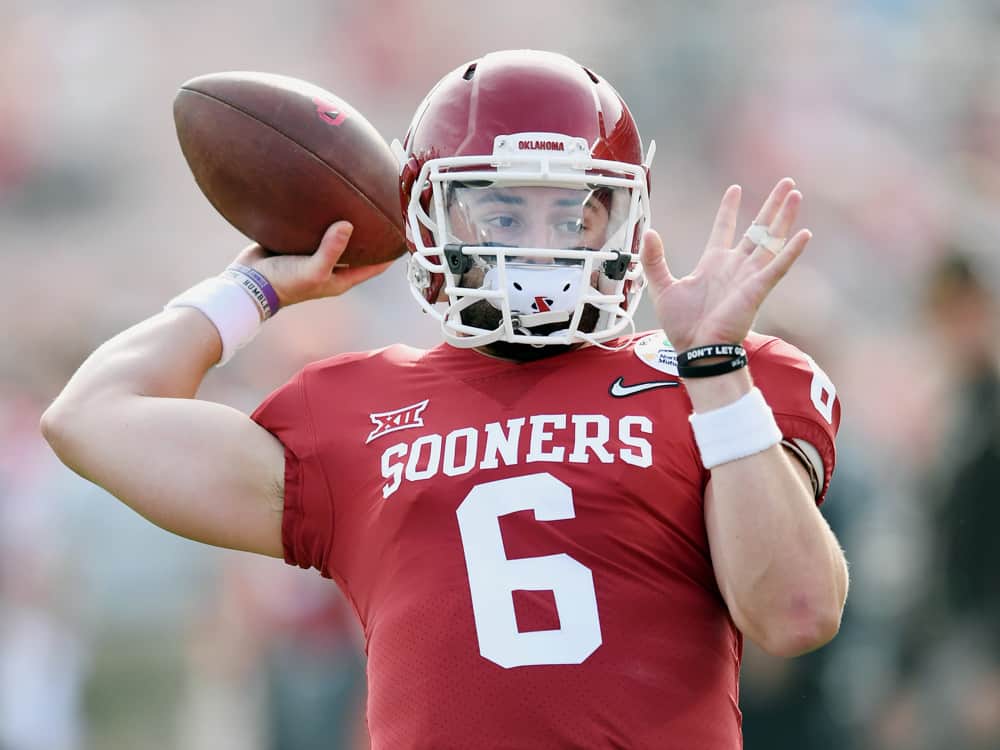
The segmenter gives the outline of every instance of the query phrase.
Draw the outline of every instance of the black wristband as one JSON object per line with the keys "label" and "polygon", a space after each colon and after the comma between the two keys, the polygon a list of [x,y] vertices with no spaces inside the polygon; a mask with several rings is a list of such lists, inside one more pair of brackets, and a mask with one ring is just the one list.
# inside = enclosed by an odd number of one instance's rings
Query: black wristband
{"label": "black wristband", "polygon": [[[711,377],[728,373],[745,367],[748,362],[745,349],[738,344],[717,344],[692,348],[678,354],[677,361],[678,375],[683,378]],[[728,357],[727,361],[700,366],[692,364],[699,360],[720,356]]]}

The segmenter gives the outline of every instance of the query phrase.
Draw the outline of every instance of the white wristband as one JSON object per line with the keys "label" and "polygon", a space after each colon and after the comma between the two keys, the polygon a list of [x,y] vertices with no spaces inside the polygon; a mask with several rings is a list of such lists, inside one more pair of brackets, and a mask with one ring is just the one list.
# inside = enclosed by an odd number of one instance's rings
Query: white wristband
{"label": "white wristband", "polygon": [[254,338],[261,326],[261,316],[257,304],[237,282],[229,278],[217,276],[205,280],[187,290],[168,302],[163,309],[190,307],[198,309],[211,321],[219,333],[222,343],[222,355],[216,366],[222,366],[230,360],[237,350]]}
{"label": "white wristband", "polygon": [[720,408],[699,414],[691,414],[689,418],[701,456],[703,465],[707,469],[761,452],[780,442],[783,436],[759,388],[754,388],[736,401]]}

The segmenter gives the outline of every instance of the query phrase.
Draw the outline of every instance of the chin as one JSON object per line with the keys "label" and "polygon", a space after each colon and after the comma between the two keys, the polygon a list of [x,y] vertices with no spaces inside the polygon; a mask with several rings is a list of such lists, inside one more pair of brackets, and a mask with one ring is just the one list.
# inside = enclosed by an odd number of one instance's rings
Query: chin
{"label": "chin", "polygon": [[[480,348],[486,353],[506,359],[521,361],[534,361],[577,349],[583,344],[565,344],[535,345],[504,341],[498,341]],[[500,326],[502,314],[485,300],[481,300],[460,313],[464,324],[488,330],[494,330]],[[596,328],[600,312],[594,307],[586,304],[581,320],[580,331],[591,332]],[[545,336],[564,329],[561,323],[551,323],[546,325],[529,328],[533,335]]]}

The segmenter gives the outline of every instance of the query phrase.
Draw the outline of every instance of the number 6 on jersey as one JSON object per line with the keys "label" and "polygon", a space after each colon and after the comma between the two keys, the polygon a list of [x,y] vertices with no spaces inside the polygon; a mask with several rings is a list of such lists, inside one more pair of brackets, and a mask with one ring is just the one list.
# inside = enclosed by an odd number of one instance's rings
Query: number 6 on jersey
{"label": "number 6 on jersey", "polygon": [[[481,656],[505,668],[532,665],[581,663],[601,645],[602,639],[592,571],[567,554],[515,559],[506,558],[498,518],[512,512],[533,510],[537,521],[562,520],[576,517],[570,487],[547,472],[480,484],[473,488],[456,511],[467,567],[474,615]],[[513,602],[514,590],[552,590],[561,628],[532,632],[518,632]]]}

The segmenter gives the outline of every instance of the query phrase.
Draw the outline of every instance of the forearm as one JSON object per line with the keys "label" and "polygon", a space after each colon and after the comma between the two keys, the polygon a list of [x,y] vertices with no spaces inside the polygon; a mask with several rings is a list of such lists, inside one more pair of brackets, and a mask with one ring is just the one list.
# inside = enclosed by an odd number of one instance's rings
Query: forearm
{"label": "forearm", "polygon": [[276,439],[239,411],[223,405],[193,398],[206,372],[218,361],[222,348],[214,325],[196,309],[171,309],[130,328],[104,344],[89,357],[42,418],[42,431],[59,458],[77,473],[103,487],[158,526],[188,538],[215,545],[281,556],[280,537],[283,449]]}
{"label": "forearm", "polygon": [[[714,467],[706,502],[706,521],[712,543],[713,563],[721,590],[734,619],[743,632],[773,654],[794,655],[822,645],[836,634],[847,591],[847,569],[839,544],[817,508],[803,469],[777,444],[768,450]],[[696,412],[709,411],[736,400],[753,386],[747,369],[723,376],[686,382]]]}
{"label": "forearm", "polygon": [[228,406],[194,398],[207,371],[251,339],[266,315],[256,292],[261,292],[273,313],[272,299],[286,306],[310,299],[337,295],[385,269],[387,264],[333,271],[350,238],[349,224],[335,223],[311,256],[270,256],[256,244],[248,247],[235,259],[240,266],[252,268],[254,291],[244,283],[231,284],[209,279],[172,300],[169,309],[114,337],[91,355],[42,417],[42,431],[60,459],[80,474],[103,487],[162,528],[207,543],[279,556],[283,553],[282,526],[286,446],[246,414]]}
{"label": "forearm", "polygon": [[179,308],[162,312],[122,332],[103,344],[88,357],[42,417],[42,432],[59,457],[78,472],[107,487],[109,483],[101,480],[103,463],[119,466],[113,451],[101,449],[106,445],[121,449],[119,434],[124,434],[123,426],[131,426],[136,403],[144,397],[176,398],[189,399],[193,397],[208,370],[218,360],[221,350],[220,339],[212,323],[200,311],[190,308]]}
{"label": "forearm", "polygon": [[73,376],[55,402],[56,406],[90,399],[110,393],[182,398],[193,398],[207,371],[220,359],[221,341],[213,324],[198,310],[191,308],[174,308],[160,313],[128,329],[106,342],[93,352]]}

